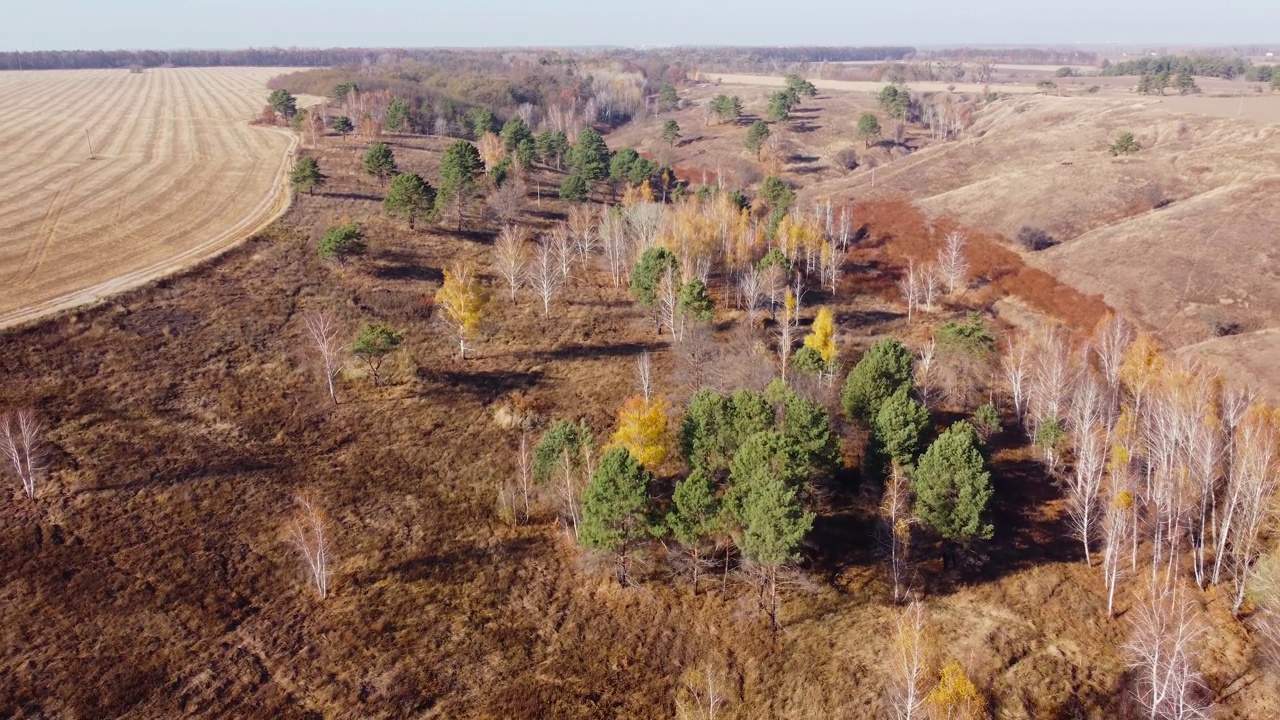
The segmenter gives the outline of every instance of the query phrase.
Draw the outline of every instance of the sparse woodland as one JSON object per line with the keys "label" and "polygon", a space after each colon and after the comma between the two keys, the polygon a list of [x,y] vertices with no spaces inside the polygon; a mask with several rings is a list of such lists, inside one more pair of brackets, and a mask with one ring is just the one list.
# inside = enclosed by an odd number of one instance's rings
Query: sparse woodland
{"label": "sparse woodland", "polygon": [[[95,309],[12,333],[2,356],[0,451],[14,496],[5,500],[0,599],[20,617],[6,622],[0,656],[29,668],[0,681],[0,704],[22,716],[215,715],[422,717],[1198,717],[1274,711],[1270,658],[1280,655],[1280,562],[1274,529],[1280,469],[1280,412],[1209,369],[1165,354],[1157,337],[1120,317],[1011,325],[991,313],[993,285],[963,228],[927,229],[890,254],[886,228],[909,217],[895,208],[813,198],[769,168],[785,150],[768,146],[769,128],[743,127],[743,158],[762,164],[762,182],[746,188],[694,182],[595,131],[680,105],[680,97],[650,108],[642,90],[664,78],[600,67],[591,97],[561,95],[469,114],[349,84],[326,105],[294,113],[306,149],[292,176],[298,204],[276,228],[208,267]],[[939,143],[960,135],[975,107],[884,98],[886,115],[926,126]],[[797,75],[756,114],[781,124],[818,93]],[[44,672],[74,646],[116,667]],[[721,94],[707,122],[737,122],[743,103]],[[50,698],[84,675],[101,693]],[[859,121],[849,136],[870,145],[881,124]],[[680,128],[659,118],[663,142],[675,146]],[[65,610],[41,606],[34,594],[69,598]],[[102,344],[119,350],[92,367],[87,355]],[[356,137],[329,130],[346,117]],[[77,612],[91,618],[79,644]]]}

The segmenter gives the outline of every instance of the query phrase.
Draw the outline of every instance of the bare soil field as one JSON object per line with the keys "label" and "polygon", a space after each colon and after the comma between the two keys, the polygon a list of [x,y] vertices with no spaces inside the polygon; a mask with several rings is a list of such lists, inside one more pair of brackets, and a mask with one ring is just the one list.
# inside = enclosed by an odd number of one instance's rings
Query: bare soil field
{"label": "bare soil field", "polygon": [[[837,481],[821,504],[802,581],[788,587],[780,633],[770,633],[749,580],[731,573],[724,595],[707,580],[698,594],[660,546],[645,554],[626,590],[571,542],[547,502],[537,504],[532,524],[509,526],[497,517],[498,488],[512,477],[519,434],[496,423],[495,410],[518,399],[545,419],[583,417],[602,438],[630,387],[637,353],[653,352],[658,393],[682,398],[678,351],[653,333],[651,321],[601,269],[578,273],[548,319],[528,292],[497,307],[473,356],[464,362],[421,302],[440,286],[442,269],[460,260],[487,266],[494,228],[482,224],[460,234],[422,226],[412,232],[379,216],[379,185],[359,170],[363,142],[331,140],[315,151],[331,183],[315,196],[302,196],[270,230],[203,266],[118,297],[116,302],[11,331],[0,345],[0,406],[33,404],[49,419],[55,451],[53,476],[34,504],[11,490],[0,498],[0,713],[27,717],[640,718],[676,716],[676,699],[709,670],[725,690],[724,719],[880,718],[894,611],[874,544],[875,489]],[[1059,492],[1020,443],[995,439],[996,533],[987,563],[970,571],[931,566],[922,584],[948,657],[964,662],[999,718],[1126,718],[1127,593],[1118,619],[1105,621],[1102,580],[1070,539]],[[963,314],[961,305],[908,324],[894,289],[903,256],[926,251],[939,228],[900,200],[856,205],[860,233],[837,294],[816,298],[837,313],[841,345],[851,358],[886,334],[920,340],[935,322]],[[325,307],[349,334],[366,321],[385,321],[408,332],[378,389],[353,365],[343,375],[334,408],[311,361],[302,315]],[[1280,706],[1273,677],[1250,670],[1252,647],[1225,599],[1214,594],[1206,608],[1215,633],[1202,661],[1223,718],[1272,717]],[[298,493],[326,508],[335,523],[333,596],[318,603],[287,541],[284,527]],[[318,228],[341,217],[357,218],[366,228],[369,252],[343,265],[322,263],[314,250]],[[399,165],[433,177],[447,139],[390,137]],[[531,177],[525,225],[539,229],[562,217],[564,206],[548,199],[560,176],[542,171]],[[722,308],[714,331],[723,340],[740,337],[741,313]],[[996,272],[1004,261],[975,258],[977,274]]]}
{"label": "bare soil field", "polygon": [[265,103],[266,80],[285,71],[279,68],[207,68],[187,69],[41,71],[0,73],[0,171],[8,180],[0,190],[0,328],[94,300],[204,259],[250,236],[280,214],[288,203],[288,187],[282,180],[294,142],[291,133],[248,125]]}

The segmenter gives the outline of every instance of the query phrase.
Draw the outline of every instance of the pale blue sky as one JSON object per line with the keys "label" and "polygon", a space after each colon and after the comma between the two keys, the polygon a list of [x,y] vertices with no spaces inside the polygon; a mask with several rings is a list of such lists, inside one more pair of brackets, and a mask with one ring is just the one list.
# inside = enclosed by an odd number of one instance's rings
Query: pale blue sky
{"label": "pale blue sky", "polygon": [[391,47],[528,45],[541,46],[691,44],[783,45],[790,44],[860,45],[883,44],[907,45],[1090,43],[1280,43],[1280,0],[991,0],[740,0],[650,0],[641,3],[606,0],[171,0],[0,0],[0,50],[231,48],[254,46],[342,46]]}

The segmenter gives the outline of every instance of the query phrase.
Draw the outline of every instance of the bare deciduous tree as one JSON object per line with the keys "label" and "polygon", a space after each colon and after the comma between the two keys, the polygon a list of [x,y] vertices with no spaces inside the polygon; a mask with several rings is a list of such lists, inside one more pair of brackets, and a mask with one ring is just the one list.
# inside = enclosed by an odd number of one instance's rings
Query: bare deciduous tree
{"label": "bare deciduous tree", "polygon": [[30,499],[34,500],[37,489],[37,482],[45,473],[43,446],[43,426],[34,409],[25,408],[16,411],[0,414],[0,450],[14,470],[23,488],[24,494]]}
{"label": "bare deciduous tree", "polygon": [[1120,478],[1113,474],[1111,482],[1112,486],[1111,496],[1102,518],[1102,531],[1104,543],[1102,568],[1108,593],[1107,608],[1108,616],[1114,617],[1114,604],[1115,592],[1121,577],[1125,573],[1123,557],[1131,531],[1129,525],[1134,513],[1134,499],[1132,494],[1123,488],[1123,484]]}
{"label": "bare deciduous tree", "polygon": [[569,280],[571,273],[573,260],[575,256],[575,248],[568,227],[562,223],[554,226],[547,235],[545,241],[554,253],[554,257],[559,266],[562,277],[565,282]]}
{"label": "bare deciduous tree", "polygon": [[950,232],[944,240],[944,244],[938,255],[937,262],[938,270],[948,287],[948,295],[954,295],[958,289],[963,290],[968,276],[970,266],[964,251],[967,241],[966,237],[962,234],[957,232]]}
{"label": "bare deciduous tree", "polygon": [[526,205],[527,190],[524,181],[517,176],[503,183],[490,194],[488,201],[489,206],[500,223],[506,224],[517,220]]}
{"label": "bare deciduous tree", "polygon": [[299,513],[290,524],[289,529],[291,540],[302,556],[311,580],[322,600],[327,597],[329,590],[331,547],[328,531],[328,524],[323,512],[308,499],[300,496],[295,499],[299,507]]}
{"label": "bare deciduous tree", "polygon": [[914,260],[910,260],[908,266],[907,273],[898,281],[898,286],[908,309],[908,323],[912,319],[914,312],[920,303],[923,292],[920,272],[916,267]]}
{"label": "bare deciduous tree", "polygon": [[665,274],[661,279],[658,291],[659,313],[659,322],[668,328],[674,341],[678,341],[682,338],[683,318],[679,305],[681,283],[672,267],[668,266]]}
{"label": "bare deciduous tree", "polygon": [[941,284],[942,280],[936,267],[931,265],[923,267],[920,271],[920,298],[923,302],[926,310],[933,312],[936,308],[936,302],[941,290]]}
{"label": "bare deciduous tree", "polygon": [[748,324],[754,326],[756,322],[756,316],[764,299],[765,293],[763,278],[755,268],[748,268],[739,275],[738,288],[740,300],[748,318]]}
{"label": "bare deciduous tree", "polygon": [[328,392],[335,405],[339,403],[336,394],[335,379],[342,369],[345,347],[331,314],[326,311],[318,311],[304,316],[308,332],[315,346],[326,381]]}
{"label": "bare deciduous tree", "polygon": [[884,551],[888,560],[890,575],[893,587],[893,600],[895,604],[901,602],[909,591],[906,584],[910,568],[910,556],[913,519],[910,514],[911,494],[909,482],[898,463],[894,462],[891,474],[886,484],[880,507]]}
{"label": "bare deciduous tree", "polygon": [[587,267],[591,256],[594,251],[596,243],[595,211],[592,206],[585,204],[571,206],[568,218],[568,227],[583,268]]}
{"label": "bare deciduous tree", "polygon": [[565,278],[558,264],[555,251],[550,242],[544,241],[538,245],[530,264],[527,278],[530,286],[542,301],[544,308],[544,315],[549,317],[551,302],[564,284]]}
{"label": "bare deciduous tree", "polygon": [[1107,432],[1097,424],[1083,428],[1077,428],[1073,433],[1075,463],[1074,472],[1068,481],[1068,510],[1076,537],[1083,543],[1087,565],[1091,565],[1091,544],[1097,529],[1099,509],[1098,505],[1107,451]]}
{"label": "bare deciduous tree", "polygon": [[499,233],[494,243],[494,268],[496,273],[508,282],[511,300],[515,299],[517,291],[525,278],[528,256],[523,229],[518,226],[505,225]]}
{"label": "bare deciduous tree", "polygon": [[893,643],[890,652],[890,679],[886,686],[885,701],[891,718],[895,720],[917,720],[925,715],[925,699],[929,690],[928,683],[933,671],[934,644],[928,624],[928,617],[923,603],[916,601],[905,607],[895,622]]}
{"label": "bare deciduous tree", "polygon": [[1118,390],[1120,381],[1120,370],[1123,360],[1124,353],[1133,339],[1132,327],[1123,318],[1113,315],[1108,315],[1095,331],[1092,346],[1098,359],[1099,369],[1113,391]]}
{"label": "bare deciduous tree", "polygon": [[517,457],[517,485],[521,493],[523,504],[523,522],[529,522],[531,515],[531,500],[533,489],[532,466],[532,459],[527,432],[522,432]]}
{"label": "bare deciduous tree", "polygon": [[936,342],[933,338],[924,346],[918,355],[914,370],[916,391],[921,403],[927,408],[934,409],[937,401],[938,390],[935,364],[936,360]]}
{"label": "bare deciduous tree", "polygon": [[1132,657],[1131,665],[1137,680],[1136,699],[1151,720],[1173,719],[1180,720],[1195,720],[1208,717],[1211,704],[1208,689],[1196,667],[1197,644],[1204,631],[1197,606],[1179,589],[1153,589],[1150,597],[1133,610],[1133,634],[1126,647]]}
{"label": "bare deciduous tree", "polygon": [[627,265],[631,256],[626,221],[622,213],[611,208],[603,207],[598,231],[604,254],[616,287],[620,285],[628,270]]}
{"label": "bare deciduous tree", "polygon": [[1031,369],[1032,365],[1030,348],[1024,337],[1020,334],[1015,334],[1012,342],[1002,357],[1001,367],[1004,381],[1008,388],[1014,407],[1016,418],[1021,424],[1027,407]]}
{"label": "bare deciduous tree", "polygon": [[652,377],[651,360],[649,352],[645,350],[637,357],[637,382],[642,395],[647,402],[651,399],[652,389]]}
{"label": "bare deciduous tree", "polygon": [[1233,610],[1238,615],[1244,602],[1247,582],[1262,548],[1262,533],[1274,514],[1273,499],[1276,493],[1278,453],[1280,442],[1276,425],[1265,407],[1257,406],[1244,418],[1237,430],[1233,454],[1229,495],[1231,503],[1222,530],[1228,541],[1227,545],[1235,586]]}

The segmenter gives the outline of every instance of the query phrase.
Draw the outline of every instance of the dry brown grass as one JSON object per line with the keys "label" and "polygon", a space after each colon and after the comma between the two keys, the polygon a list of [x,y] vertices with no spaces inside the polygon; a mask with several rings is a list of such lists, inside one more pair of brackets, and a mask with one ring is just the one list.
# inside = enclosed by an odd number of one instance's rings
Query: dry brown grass
{"label": "dry brown grass", "polygon": [[[531,525],[508,527],[494,511],[499,486],[512,475],[517,435],[493,422],[493,411],[513,398],[551,418],[586,418],[602,438],[631,388],[635,354],[650,348],[663,390],[669,390],[673,354],[637,308],[597,270],[574,283],[547,320],[530,297],[499,309],[472,359],[458,361],[452,340],[425,317],[419,299],[436,291],[441,269],[458,260],[486,263],[493,227],[466,234],[406,229],[378,218],[378,187],[357,171],[361,144],[332,140],[317,152],[333,183],[317,197],[304,196],[274,229],[198,269],[125,295],[110,304],[5,334],[0,362],[8,371],[0,404],[31,403],[49,417],[55,473],[35,505],[7,492],[0,501],[0,706],[6,714],[72,718],[118,717],[563,718],[671,717],[683,677],[708,662],[724,666],[731,701],[722,718],[877,718],[891,615],[885,576],[871,548],[875,492],[840,483],[829,489],[806,554],[805,583],[785,600],[782,633],[770,634],[750,586],[735,578],[726,601],[707,588],[697,597],[657,546],[648,551],[638,586],[623,591],[574,547],[545,505]],[[949,655],[972,666],[1001,718],[1118,718],[1124,701],[1123,620],[1105,621],[1099,574],[1084,567],[1062,524],[1061,500],[1024,449],[1004,448],[995,453],[997,535],[984,568],[946,571],[932,554],[922,583]],[[836,298],[810,298],[835,307],[848,359],[884,333],[917,339],[959,307],[908,327],[890,293],[900,259],[930,234],[922,219],[883,205],[863,208],[868,238],[849,259],[845,284]],[[303,314],[328,307],[347,330],[375,319],[409,330],[380,390],[354,371],[344,377],[335,409],[307,355]],[[1278,706],[1270,681],[1246,675],[1249,645],[1220,602],[1208,671],[1229,716],[1262,717]],[[282,530],[300,491],[322,506],[334,521],[335,571],[330,600],[318,604]],[[345,214],[367,224],[371,252],[343,268],[319,262],[314,249],[318,226]],[[401,166],[433,176],[443,139],[391,138]],[[525,225],[544,226],[564,209],[546,200],[526,214]],[[732,333],[738,314],[722,312],[720,334]],[[543,174],[544,194],[559,178]]]}
{"label": "dry brown grass", "polygon": [[[263,228],[286,207],[288,194],[282,178],[294,137],[286,132],[247,125],[265,103],[265,81],[281,72],[279,68],[206,68],[198,69],[152,69],[138,75],[121,69],[0,73],[0,100],[11,114],[0,130],[0,170],[8,180],[0,190],[0,328],[87,302],[142,283],[215,254]],[[93,145],[93,159],[89,157],[86,132]]]}

